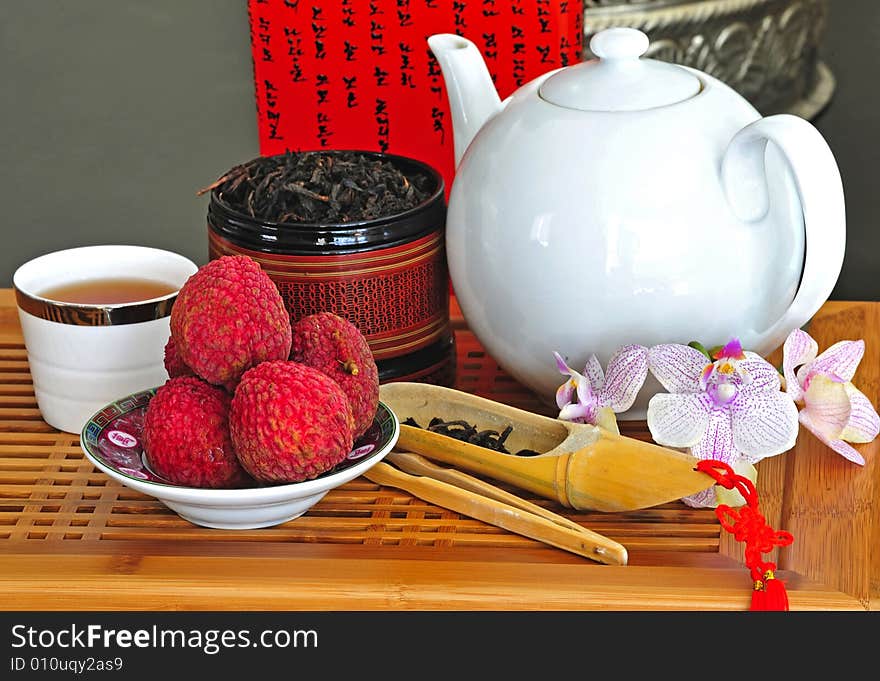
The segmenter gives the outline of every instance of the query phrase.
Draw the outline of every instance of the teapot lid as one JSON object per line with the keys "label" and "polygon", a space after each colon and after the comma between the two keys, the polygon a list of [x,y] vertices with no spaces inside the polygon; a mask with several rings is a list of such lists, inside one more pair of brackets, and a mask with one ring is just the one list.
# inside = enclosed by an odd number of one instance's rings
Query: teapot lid
{"label": "teapot lid", "polygon": [[541,84],[539,92],[541,98],[555,105],[577,110],[609,112],[616,111],[636,111],[669,105],[691,98],[701,90],[701,81],[690,72],[679,66],[651,59],[640,59],[649,47],[649,38],[641,31],[630,28],[611,28],[595,33],[590,42],[590,49],[598,58],[564,68],[549,77]]}

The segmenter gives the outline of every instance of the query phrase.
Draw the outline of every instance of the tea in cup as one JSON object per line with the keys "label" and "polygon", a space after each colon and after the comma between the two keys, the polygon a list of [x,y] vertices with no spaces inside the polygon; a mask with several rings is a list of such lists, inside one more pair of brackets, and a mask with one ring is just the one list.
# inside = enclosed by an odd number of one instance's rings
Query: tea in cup
{"label": "tea in cup", "polygon": [[170,336],[170,311],[180,288],[198,268],[195,263],[181,255],[160,249],[127,245],[102,245],[68,249],[40,256],[19,267],[13,275],[13,285],[37,403],[44,420],[53,427],[66,432],[79,434],[86,421],[104,406],[123,396],[163,384],[168,377],[164,364],[164,348]]}

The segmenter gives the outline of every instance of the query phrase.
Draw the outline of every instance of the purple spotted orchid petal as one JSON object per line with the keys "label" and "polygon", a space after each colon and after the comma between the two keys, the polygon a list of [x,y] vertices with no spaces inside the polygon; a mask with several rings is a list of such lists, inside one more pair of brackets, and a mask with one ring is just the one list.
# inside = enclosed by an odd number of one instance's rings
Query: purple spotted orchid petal
{"label": "purple spotted orchid petal", "polygon": [[839,341],[817,356],[818,347],[815,341],[803,331],[796,329],[788,336],[783,349],[783,368],[786,380],[786,392],[803,406],[799,414],[799,421],[827,446],[847,459],[861,465],[865,464],[862,455],[848,443],[863,443],[872,441],[880,431],[880,417],[868,398],[851,383],[865,351],[864,341]]}
{"label": "purple spotted orchid petal", "polygon": [[775,367],[759,355],[753,352],[745,351],[745,358],[739,362],[739,366],[749,377],[750,389],[766,391],[779,391],[781,387],[781,378],[779,373]]}
{"label": "purple spotted orchid petal", "polygon": [[691,454],[699,459],[717,459],[729,464],[736,460],[739,456],[735,448],[731,425],[731,417],[728,409],[712,409],[709,413],[707,426],[701,438],[691,446]]}
{"label": "purple spotted orchid petal", "polygon": [[582,378],[576,371],[570,369],[563,359],[558,353],[554,352],[554,356],[556,360],[557,368],[561,374],[568,376],[568,379],[557,389],[556,396],[557,406],[561,409],[570,403]]}
{"label": "purple spotted orchid petal", "polygon": [[576,390],[577,402],[583,404],[595,405],[597,403],[597,399],[593,391],[590,386],[589,380],[582,376],[581,376],[577,382]]}
{"label": "purple spotted orchid petal", "polygon": [[704,394],[686,393],[658,393],[650,399],[647,412],[647,423],[653,438],[658,444],[673,447],[690,447],[696,444],[704,435],[709,425],[710,417],[710,402]]}
{"label": "purple spotted orchid petal", "polygon": [[798,372],[798,377],[803,387],[807,377],[822,374],[838,377],[842,382],[848,382],[852,380],[864,353],[865,345],[863,340],[856,341],[841,341],[834,344],[821,353],[814,361],[802,367]]}
{"label": "purple spotted orchid petal", "polygon": [[807,413],[813,428],[818,429],[827,439],[832,440],[840,439],[844,429],[849,422],[852,410],[851,401],[846,389],[846,384],[834,380],[826,375],[819,374],[812,377],[809,386],[804,394],[804,406],[801,413]]}
{"label": "purple spotted orchid petal", "polygon": [[796,405],[789,395],[779,391],[755,390],[751,386],[741,390],[730,406],[730,415],[734,447],[749,463],[755,463],[767,457],[774,456],[794,448],[798,432],[798,411]]}
{"label": "purple spotted orchid petal", "polygon": [[596,409],[595,404],[583,403],[571,403],[562,407],[558,416],[559,420],[581,423],[594,423],[596,419]]}
{"label": "purple spotted orchid petal", "polygon": [[786,392],[797,402],[801,402],[803,398],[803,387],[795,372],[798,367],[809,365],[816,358],[818,351],[818,345],[812,337],[801,329],[794,329],[789,335],[783,345],[783,371],[786,382]]}
{"label": "purple spotted orchid petal", "polygon": [[560,409],[572,402],[572,397],[575,395],[576,383],[573,379],[569,379],[557,389],[556,396],[556,401],[557,405]]}
{"label": "purple spotted orchid petal", "polygon": [[648,348],[638,345],[627,345],[618,349],[609,361],[604,384],[598,392],[598,398],[600,406],[608,406],[615,412],[619,413],[628,410],[632,405],[647,376],[648,368]]}
{"label": "purple spotted orchid petal", "polygon": [[712,487],[692,495],[684,497],[680,500],[688,506],[694,508],[715,508],[719,504],[716,493],[717,485],[713,485]]}
{"label": "purple spotted orchid petal", "polygon": [[853,443],[867,443],[873,441],[880,432],[880,417],[867,397],[850,383],[846,383],[845,388],[851,404],[851,411],[849,420],[841,435],[841,439]]}
{"label": "purple spotted orchid petal", "polygon": [[853,447],[842,439],[829,437],[818,425],[813,422],[811,416],[807,410],[802,410],[799,414],[799,422],[821,441],[834,451],[850,461],[859,465],[865,465],[865,458]]}
{"label": "purple spotted orchid petal", "polygon": [[669,393],[701,393],[701,377],[703,370],[709,362],[708,358],[701,352],[689,346],[677,344],[663,344],[652,347],[648,352],[648,365],[651,372]]}
{"label": "purple spotted orchid petal", "polygon": [[556,397],[557,405],[561,411],[557,417],[561,420],[595,424],[599,405],[596,395],[591,388],[589,379],[570,368],[558,353],[554,353],[558,370],[569,378],[557,390]]}
{"label": "purple spotted orchid petal", "polygon": [[555,359],[558,371],[562,374],[569,376],[576,373],[567,364],[563,358],[557,351],[553,353]]}
{"label": "purple spotted orchid petal", "polygon": [[605,382],[605,374],[598,359],[594,353],[588,359],[585,366],[584,374],[589,380],[591,387],[597,391],[601,390]]}

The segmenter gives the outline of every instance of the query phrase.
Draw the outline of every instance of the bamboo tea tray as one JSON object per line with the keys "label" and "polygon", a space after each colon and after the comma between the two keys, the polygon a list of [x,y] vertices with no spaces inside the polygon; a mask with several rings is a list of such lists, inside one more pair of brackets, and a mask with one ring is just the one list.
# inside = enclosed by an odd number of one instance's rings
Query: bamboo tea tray
{"label": "bamboo tea tray", "polygon": [[[736,543],[722,532],[711,510],[694,510],[678,502],[635,512],[619,513],[577,512],[526,494],[522,495],[627,546],[628,566],[603,565],[435,506],[396,489],[381,487],[362,477],[332,491],[304,516],[278,527],[249,531],[212,530],[191,525],[150,497],[139,495],[95,470],[82,454],[76,436],[57,432],[43,422],[36,406],[12,291],[0,289],[0,602],[5,610],[417,610],[749,609],[751,584]],[[880,469],[876,442],[864,448],[866,467],[854,467],[803,434],[796,450],[760,464],[759,488],[763,510],[775,527],[793,532],[796,542],[777,556],[793,609],[867,609],[880,607]],[[880,379],[880,303],[828,303],[809,329],[823,347],[835,339],[865,337],[869,349],[856,382],[876,404]],[[497,367],[465,325],[453,298],[458,364],[457,388],[545,415],[548,409]],[[644,423],[622,423],[624,434],[649,439]]]}

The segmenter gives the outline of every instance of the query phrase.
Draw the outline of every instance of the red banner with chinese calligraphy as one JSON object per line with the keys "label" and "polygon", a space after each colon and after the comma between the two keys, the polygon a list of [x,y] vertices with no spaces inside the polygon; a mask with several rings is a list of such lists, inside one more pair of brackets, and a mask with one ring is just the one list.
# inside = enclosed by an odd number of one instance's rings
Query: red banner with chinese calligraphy
{"label": "red banner with chinese calligraphy", "polygon": [[570,0],[248,0],[261,156],[292,150],[343,149],[385,151],[418,159],[438,168],[450,187],[453,174],[453,145],[451,119],[442,75],[425,39],[435,33],[456,33],[473,41],[481,49],[502,99],[532,78],[581,59],[583,40],[583,3]]}

